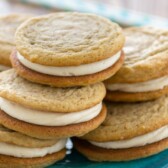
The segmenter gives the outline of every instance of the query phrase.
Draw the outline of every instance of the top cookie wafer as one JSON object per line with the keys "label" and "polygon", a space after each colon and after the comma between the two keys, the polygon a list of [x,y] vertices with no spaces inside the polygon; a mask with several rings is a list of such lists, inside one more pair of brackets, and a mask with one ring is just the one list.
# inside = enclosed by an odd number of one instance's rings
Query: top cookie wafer
{"label": "top cookie wafer", "polygon": [[106,103],[108,112],[107,114],[108,114],[105,121],[96,129],[83,136],[82,138],[85,139],[97,142],[101,142],[114,141],[125,140],[129,139],[149,133],[158,129],[164,126],[168,125],[168,96],[164,96],[154,101],[143,102],[139,103]]}
{"label": "top cookie wafer", "polygon": [[109,21],[109,20],[102,17],[91,14],[71,13],[57,13],[44,16],[36,17],[29,20],[20,26],[16,34],[16,45],[18,52],[22,55],[28,60],[34,63],[50,66],[72,66],[77,65],[86,64],[99,61],[110,57],[120,51],[123,45],[124,41],[124,36],[122,35],[121,28],[116,24]]}
{"label": "top cookie wafer", "polygon": [[16,73],[14,69],[10,69],[12,70],[5,71],[0,74],[0,97],[2,97],[6,99],[27,107],[30,108],[38,110],[53,112],[76,112],[87,109],[101,102],[104,97],[106,92],[103,83],[99,83],[83,87],[65,88],[55,88],[38,84],[33,83],[26,80],[22,78]]}
{"label": "top cookie wafer", "polygon": [[128,28],[124,30],[124,31],[126,38],[126,43],[124,48],[125,58],[125,62],[122,68],[111,78],[107,80],[107,83],[131,83],[142,82],[161,77],[168,74],[168,31],[163,29],[156,28],[150,27],[134,27],[132,28]]}
{"label": "top cookie wafer", "polygon": [[0,59],[0,63],[4,65],[10,65],[10,62],[9,57],[12,50],[14,46],[14,35],[16,30],[20,24],[29,18],[30,18],[30,15],[16,14],[9,14],[11,15],[1,16],[0,19]]}
{"label": "top cookie wafer", "polygon": [[28,136],[20,133],[13,130],[11,130],[1,125],[0,126],[0,142],[2,142],[18,145],[18,146],[22,146],[30,148],[39,148],[51,146],[55,144],[59,140],[43,140],[31,137]]}

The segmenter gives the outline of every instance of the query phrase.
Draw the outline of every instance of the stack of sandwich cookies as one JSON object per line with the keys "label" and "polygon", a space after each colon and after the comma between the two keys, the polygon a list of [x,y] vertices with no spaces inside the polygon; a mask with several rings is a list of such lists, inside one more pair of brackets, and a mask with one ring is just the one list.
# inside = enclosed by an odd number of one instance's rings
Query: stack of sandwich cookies
{"label": "stack of sandwich cookies", "polygon": [[19,75],[33,82],[59,87],[68,87],[88,85],[102,81],[115,74],[121,67],[124,61],[124,53],[121,51],[124,44],[124,36],[120,27],[116,24],[102,17],[91,14],[73,13],[58,13],[32,18],[20,26],[16,33],[16,45],[17,51],[14,51],[11,56],[12,65],[16,70]]}
{"label": "stack of sandwich cookies", "polygon": [[101,126],[80,138],[81,139],[75,138],[74,140],[74,144],[77,150],[87,157],[91,160],[98,161],[125,161],[132,160],[145,157],[156,154],[168,148],[168,97],[163,97],[149,102],[145,102],[130,104],[127,103],[123,104],[120,103],[116,104],[112,103],[107,105],[108,113],[106,119]]}
{"label": "stack of sandwich cookies", "polygon": [[99,83],[83,87],[64,88],[55,88],[38,84],[32,83],[18,76],[14,69],[13,69],[2,72],[0,75],[1,82],[0,83],[0,123],[6,127],[30,136],[42,139],[57,139],[75,136],[80,136],[87,133],[92,130],[98,127],[104,120],[106,116],[106,107],[101,103],[106,93],[103,83]]}
{"label": "stack of sandwich cookies", "polygon": [[0,125],[0,167],[7,168],[11,167],[14,168],[35,168],[44,167],[50,165],[59,160],[64,158],[66,151],[65,149],[66,139],[56,140],[42,140],[30,137],[6,128]]}
{"label": "stack of sandwich cookies", "polygon": [[20,25],[23,22],[29,18],[30,18],[30,16],[21,14],[9,14],[11,15],[1,16],[0,19],[0,71],[2,71],[10,68],[11,67],[10,56],[11,53],[14,48],[15,45],[14,40],[14,35],[16,30]]}
{"label": "stack of sandwich cookies", "polygon": [[125,60],[124,64],[120,70],[112,77],[105,82],[107,90],[107,94],[106,99],[110,101],[123,102],[130,102],[145,101],[155,99],[160,97],[168,93],[168,31],[156,28],[147,27],[131,28],[125,29],[126,43],[124,49],[125,56]]}

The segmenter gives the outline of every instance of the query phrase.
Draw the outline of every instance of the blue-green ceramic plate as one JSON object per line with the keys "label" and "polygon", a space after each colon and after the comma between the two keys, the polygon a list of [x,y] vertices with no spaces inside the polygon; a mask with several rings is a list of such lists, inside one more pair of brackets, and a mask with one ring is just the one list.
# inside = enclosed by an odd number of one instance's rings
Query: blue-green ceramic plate
{"label": "blue-green ceramic plate", "polygon": [[68,150],[67,155],[65,159],[53,165],[48,168],[168,168],[168,150],[166,150],[156,155],[143,159],[136,160],[127,162],[103,162],[99,163],[91,161],[90,161],[79,153],[74,149],[72,149],[72,145],[69,141],[68,146]]}

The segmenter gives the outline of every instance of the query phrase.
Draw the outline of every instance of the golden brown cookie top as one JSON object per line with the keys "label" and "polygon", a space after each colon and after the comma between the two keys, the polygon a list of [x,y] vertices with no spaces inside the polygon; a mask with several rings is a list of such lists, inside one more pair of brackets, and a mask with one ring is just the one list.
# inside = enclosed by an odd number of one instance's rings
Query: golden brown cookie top
{"label": "golden brown cookie top", "polygon": [[100,142],[113,141],[124,140],[133,138],[150,132],[160,128],[168,124],[168,97],[163,97],[154,101],[139,103],[106,103],[108,111],[107,116],[103,124],[93,131],[87,134],[83,137],[82,138],[89,140]]}
{"label": "golden brown cookie top", "polygon": [[1,63],[5,65],[10,65],[9,57],[12,50],[15,44],[14,39],[15,32],[19,25],[23,22],[29,18],[30,18],[30,15],[16,14],[8,14],[10,15],[0,16],[0,59],[1,57],[0,62]]}
{"label": "golden brown cookie top", "polygon": [[30,18],[30,15],[16,14],[8,14],[10,15],[0,16],[0,43],[4,44],[8,44],[12,45],[16,44],[14,42],[14,38],[15,32],[19,25],[29,18]]}
{"label": "golden brown cookie top", "polygon": [[26,106],[29,108],[45,111],[58,112],[77,112],[82,110],[87,109],[101,102],[103,99],[105,95],[106,91],[103,83],[99,83],[83,87],[65,88],[56,88],[48,86],[33,83],[26,80],[20,77],[17,74],[14,69],[11,69],[0,73],[0,96],[9,100],[17,103],[21,105]]}
{"label": "golden brown cookie top", "polygon": [[43,140],[31,137],[28,136],[15,131],[9,129],[0,125],[0,142],[4,142],[14,144],[20,146],[22,146],[32,148],[39,148],[51,146],[55,144],[56,144],[57,140]]}
{"label": "golden brown cookie top", "polygon": [[17,50],[27,59],[32,62],[39,64],[51,66],[68,66],[86,64],[94,62],[110,57],[118,52],[123,47],[124,41],[124,37],[121,28],[116,24],[105,18],[93,14],[79,13],[75,13],[67,12],[65,13],[57,13],[36,17],[33,18],[26,22],[17,30],[16,37],[16,42]]}
{"label": "golden brown cookie top", "polygon": [[131,27],[133,28],[128,28],[124,30],[125,35],[126,37],[126,41],[125,45],[123,49],[125,54],[125,62],[122,68],[111,78],[106,82],[113,83],[130,83],[141,82],[149,80],[163,76],[168,74],[168,30],[150,27]]}

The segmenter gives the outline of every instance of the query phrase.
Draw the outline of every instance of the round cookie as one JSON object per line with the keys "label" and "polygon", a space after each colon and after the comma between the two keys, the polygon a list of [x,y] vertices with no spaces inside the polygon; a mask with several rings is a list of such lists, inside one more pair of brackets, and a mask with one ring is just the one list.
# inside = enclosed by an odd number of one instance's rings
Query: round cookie
{"label": "round cookie", "polygon": [[30,18],[30,15],[16,14],[8,14],[10,15],[0,16],[0,70],[4,70],[8,69],[11,65],[10,59],[9,58],[11,53],[14,48],[15,45],[14,40],[14,35],[16,30],[19,26],[21,23]]}
{"label": "round cookie", "polygon": [[62,138],[74,136],[79,136],[83,135],[96,128],[103,122],[106,116],[106,107],[101,103],[105,95],[106,91],[103,83],[99,83],[92,85],[83,87],[65,88],[55,88],[48,86],[37,84],[32,83],[18,76],[15,70],[11,69],[0,74],[0,116],[0,123],[6,127],[17,131],[30,136],[42,139],[49,139]]}
{"label": "round cookie", "polygon": [[166,96],[150,102],[133,103],[127,103],[123,104],[117,103],[106,103],[108,111],[107,116],[104,122],[96,129],[90,132],[79,139],[77,138],[74,139],[74,144],[77,150],[83,154],[87,157],[92,160],[99,161],[124,161],[137,159],[146,157],[160,152],[168,148],[168,112],[167,108],[168,102],[168,97]]}
{"label": "round cookie", "polygon": [[[65,147],[65,143],[66,141],[62,144],[57,140],[43,140],[30,137],[15,131],[6,128],[1,125],[0,126],[0,166],[4,168],[10,167],[17,168],[33,168],[49,166],[55,162],[64,158],[66,153]],[[55,148],[51,147],[56,145],[58,143],[60,144]],[[44,148],[53,148],[53,150],[49,150]],[[44,153],[44,150],[46,150],[46,153]]]}
{"label": "round cookie", "polygon": [[168,31],[163,29],[156,28],[150,27],[135,27],[131,28],[126,28],[124,31],[126,38],[126,43],[123,49],[125,54],[125,60],[124,64],[120,70],[112,77],[105,81],[107,91],[108,89],[106,99],[110,101],[119,102],[130,102],[145,101],[155,99],[160,97],[168,93],[168,62]]}
{"label": "round cookie", "polygon": [[0,126],[0,142],[3,142],[17,145],[26,147],[35,148],[40,148],[54,145],[57,141],[58,140],[43,140],[31,137],[25,135],[20,133],[13,130],[11,130],[1,125]]}
{"label": "round cookie", "polygon": [[17,52],[14,51],[11,57],[12,64],[13,66],[21,76],[31,81],[38,83],[50,85],[58,87],[62,87],[81,86],[91,84],[105,80],[117,72],[123,63],[124,59],[124,55],[121,50],[124,44],[124,36],[120,27],[116,24],[105,18],[91,14],[77,13],[65,12],[67,13],[58,13],[32,18],[20,26],[17,31],[15,36]]}

